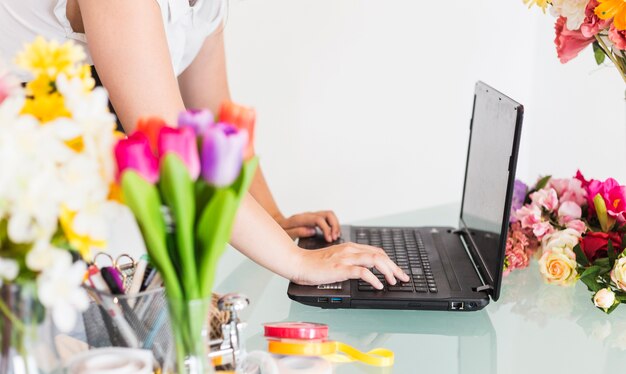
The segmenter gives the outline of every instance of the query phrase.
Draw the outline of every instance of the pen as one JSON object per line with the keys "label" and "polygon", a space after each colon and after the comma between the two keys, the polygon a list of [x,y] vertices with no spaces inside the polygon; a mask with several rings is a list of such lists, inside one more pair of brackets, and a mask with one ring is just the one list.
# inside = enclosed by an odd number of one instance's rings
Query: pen
{"label": "pen", "polygon": [[[109,297],[99,297],[102,306],[107,312],[118,328],[120,333],[128,346],[132,348],[139,348],[139,342],[131,327],[130,326],[123,316],[119,306],[113,302]],[[88,270],[89,272],[89,282],[92,287],[97,290],[105,293],[110,292],[109,288],[104,280],[100,271],[95,265],[91,265]]]}
{"label": "pen", "polygon": [[149,272],[145,273],[148,275],[144,276],[144,277],[140,290],[141,292],[145,291],[152,281],[155,276],[156,276],[157,272],[156,268],[151,268]]}
{"label": "pen", "polygon": [[[127,294],[133,296],[140,292],[143,282],[144,276],[148,267],[148,258],[147,254],[143,254],[140,258],[136,266],[131,284],[127,291]],[[136,300],[131,298],[129,301],[129,306],[134,307]]]}
{"label": "pen", "polygon": [[123,278],[121,273],[116,268],[112,267],[105,267],[101,269],[101,274],[104,280],[113,294],[120,294],[118,295],[124,294]]}

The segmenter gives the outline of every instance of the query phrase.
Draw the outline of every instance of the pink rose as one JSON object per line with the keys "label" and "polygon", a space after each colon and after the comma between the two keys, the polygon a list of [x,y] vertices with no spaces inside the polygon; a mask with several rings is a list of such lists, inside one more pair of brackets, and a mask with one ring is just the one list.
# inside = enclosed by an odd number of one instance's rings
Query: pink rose
{"label": "pink rose", "polygon": [[541,222],[539,223],[534,225],[533,228],[533,234],[540,240],[546,235],[550,234],[554,232],[554,227],[548,222]]}
{"label": "pink rose", "polygon": [[582,234],[586,232],[587,228],[586,224],[581,220],[577,219],[567,222],[566,227],[569,228],[573,229]]}
{"label": "pink rose", "polygon": [[539,207],[533,204],[523,206],[515,212],[515,215],[521,224],[523,228],[532,228],[536,224],[541,223],[541,211]]}
{"label": "pink rose", "polygon": [[555,26],[556,36],[555,41],[558,57],[561,63],[566,63],[577,56],[579,53],[595,40],[594,36],[587,37],[582,34],[580,30],[573,31],[568,29],[565,24],[566,22],[566,18],[562,16],[557,19]]}
{"label": "pink rose", "polygon": [[565,178],[563,179],[551,179],[547,186],[553,188],[557,193],[560,202],[570,201],[575,203],[581,207],[587,200],[586,199],[587,196],[586,191],[583,187],[581,181],[575,178]]}
{"label": "pink rose", "polygon": [[582,212],[581,207],[577,204],[573,202],[569,201],[564,201],[561,205],[558,210],[559,222],[563,224],[571,221],[577,219],[581,218]]}
{"label": "pink rose", "polygon": [[551,212],[557,208],[558,204],[558,199],[556,191],[552,188],[548,188],[537,191],[530,195],[531,201],[535,204]]}
{"label": "pink rose", "polygon": [[591,0],[587,5],[585,13],[585,17],[582,24],[580,28],[581,34],[585,37],[593,37],[608,26],[611,22],[611,20],[603,20],[598,17],[595,13],[595,9],[599,4],[597,0]]}
{"label": "pink rose", "polygon": [[626,30],[619,30],[615,28],[614,24],[611,24],[611,26],[608,34],[609,38],[618,49],[622,50],[626,50]]}

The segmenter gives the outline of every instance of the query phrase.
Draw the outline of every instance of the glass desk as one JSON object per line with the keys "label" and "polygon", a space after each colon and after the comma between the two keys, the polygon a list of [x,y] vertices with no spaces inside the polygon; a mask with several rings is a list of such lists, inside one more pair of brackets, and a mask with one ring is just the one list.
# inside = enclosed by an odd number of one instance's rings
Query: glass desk
{"label": "glass desk", "polygon": [[[265,322],[288,321],[304,321],[325,323],[330,325],[330,338],[350,344],[361,350],[383,347],[395,352],[396,361],[393,368],[376,368],[358,364],[342,364],[335,367],[336,373],[466,373],[470,374],[495,373],[611,373],[622,372],[626,366],[626,306],[622,306],[608,316],[595,308],[590,301],[591,295],[581,283],[572,288],[564,288],[543,284],[535,263],[530,268],[514,272],[505,279],[501,299],[478,312],[447,312],[379,310],[327,310],[305,306],[290,300],[286,293],[288,282],[252,262],[231,247],[222,259],[216,282],[216,293],[241,292],[250,298],[251,304],[241,317],[249,324],[243,334],[247,350],[267,349],[262,326]],[[354,223],[360,225],[413,226],[447,225],[457,226],[459,205],[447,205]]]}

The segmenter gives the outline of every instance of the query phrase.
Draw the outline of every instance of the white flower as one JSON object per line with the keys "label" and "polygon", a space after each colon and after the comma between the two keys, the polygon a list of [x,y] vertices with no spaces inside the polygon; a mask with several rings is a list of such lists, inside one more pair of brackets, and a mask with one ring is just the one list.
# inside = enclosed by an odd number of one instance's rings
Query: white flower
{"label": "white flower", "polygon": [[553,248],[567,248],[571,250],[578,244],[580,239],[581,235],[578,231],[574,229],[568,228],[568,229],[557,231],[547,235],[542,238],[541,244],[544,251],[549,250]]}
{"label": "white flower", "polygon": [[597,307],[602,309],[606,312],[610,308],[612,307],[615,302],[615,293],[609,288],[603,288],[596,293],[593,298],[594,304]]}
{"label": "white flower", "polygon": [[19,265],[14,259],[4,258],[0,257],[0,284],[2,280],[10,281],[8,282],[12,281],[17,277],[19,270]]}
{"label": "white flower", "polygon": [[38,286],[38,295],[41,302],[52,314],[53,321],[60,331],[64,332],[68,332],[74,327],[77,317],[77,311],[84,311],[88,306],[88,298],[86,292],[81,287],[85,271],[85,263],[79,261],[71,264],[71,256],[67,250],[52,249],[54,259],[52,267],[46,269],[39,275],[37,280]]}
{"label": "white flower", "polygon": [[555,17],[564,16],[567,20],[566,25],[568,29],[574,31],[579,29],[585,18],[585,14],[586,8],[590,0],[552,0],[551,12]]}
{"label": "white flower", "polygon": [[578,278],[576,267],[575,255],[571,249],[567,247],[553,247],[548,249],[544,249],[544,253],[538,262],[541,275],[547,283],[565,286],[572,286]]}
{"label": "white flower", "polygon": [[616,285],[619,289],[626,291],[626,257],[621,257],[616,260],[613,268],[610,274],[611,279]]}

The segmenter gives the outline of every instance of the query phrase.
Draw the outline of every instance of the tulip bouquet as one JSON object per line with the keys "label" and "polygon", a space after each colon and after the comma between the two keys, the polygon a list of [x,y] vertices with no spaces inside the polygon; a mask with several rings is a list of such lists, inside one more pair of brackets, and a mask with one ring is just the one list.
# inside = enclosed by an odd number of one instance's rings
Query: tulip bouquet
{"label": "tulip bouquet", "polygon": [[626,229],[626,188],[610,177],[604,182],[597,180],[586,180],[579,171],[574,178],[562,179],[543,177],[530,191],[521,181],[516,183],[505,261],[505,274],[514,269],[528,266],[528,259],[536,248],[540,248],[539,266],[540,272],[547,283],[565,286],[572,285],[580,279],[593,293],[593,303],[608,314],[621,303],[626,303],[626,250],[624,250]]}
{"label": "tulip bouquet", "polygon": [[95,88],[89,66],[81,63],[85,56],[82,49],[70,42],[61,45],[38,37],[33,43],[26,46],[16,59],[17,66],[30,74],[33,78],[23,88],[6,72],[0,71],[0,285],[4,284],[3,296],[0,300],[0,318],[4,314],[18,330],[23,322],[13,316],[8,293],[17,288],[32,288],[37,301],[50,312],[59,330],[67,331],[74,327],[76,312],[87,307],[88,297],[81,287],[85,266],[84,261],[73,261],[79,257],[89,262],[93,250],[105,249],[108,227],[104,212],[115,207],[111,186],[114,182],[113,146],[116,140],[114,116],[109,112],[106,92],[100,88]]}
{"label": "tulip bouquet", "polygon": [[[167,292],[178,357],[178,365],[184,365],[184,361],[195,354],[200,362],[203,355],[202,328],[207,319],[213,281],[218,260],[226,247],[237,209],[252,180],[257,162],[252,146],[253,127],[255,118],[253,110],[228,102],[222,105],[217,122],[208,110],[197,110],[181,113],[177,128],[167,126],[164,122],[156,118],[140,120],[136,131],[127,138],[119,141],[115,147],[119,180],[125,202],[132,210],[138,222],[152,262],[160,272]],[[185,366],[178,368],[181,373]]]}
{"label": "tulip bouquet", "polygon": [[561,63],[565,63],[576,57],[585,48],[592,44],[595,58],[598,65],[602,64],[607,56],[610,59],[626,83],[626,4],[621,0],[523,0],[526,4],[539,6],[545,12],[549,5],[551,14],[557,17],[555,28],[556,35],[555,42],[558,57]]}

